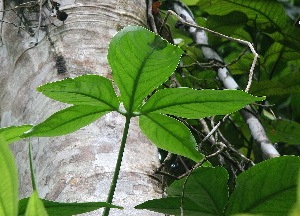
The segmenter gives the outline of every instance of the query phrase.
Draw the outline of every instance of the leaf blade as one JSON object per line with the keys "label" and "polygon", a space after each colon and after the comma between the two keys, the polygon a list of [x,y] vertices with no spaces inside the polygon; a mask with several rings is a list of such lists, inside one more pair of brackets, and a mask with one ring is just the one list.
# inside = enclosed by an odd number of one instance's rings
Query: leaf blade
{"label": "leaf blade", "polygon": [[16,165],[12,154],[7,144],[1,136],[0,139],[0,168],[1,172],[0,191],[0,215],[11,216],[16,216],[18,213],[18,208],[17,210],[18,202],[18,178],[17,174]]}
{"label": "leaf blade", "polygon": [[25,216],[48,216],[48,214],[44,206],[42,201],[41,200],[38,196],[38,195],[37,191],[34,191],[31,196],[28,202],[27,208],[26,209]]}
{"label": "leaf blade", "polygon": [[203,159],[203,155],[199,153],[196,149],[196,142],[193,136],[187,127],[182,123],[177,120],[167,116],[158,114],[148,114],[145,116],[139,116],[139,125],[143,133],[158,147],[163,149],[186,157],[198,162]]}
{"label": "leaf blade", "polygon": [[44,121],[37,125],[27,132],[26,132],[21,136],[24,137],[40,136],[42,137],[46,136],[47,137],[64,135],[75,131],[89,124],[98,119],[110,111],[110,109],[106,106],[100,107],[80,105],[75,105],[77,106],[72,106],[57,112],[52,115]]}
{"label": "leaf blade", "polygon": [[141,104],[144,98],[165,81],[174,71],[177,66],[180,57],[183,52],[180,48],[170,44],[159,36],[140,26],[127,26],[116,35],[110,42],[108,54],[108,60],[112,69],[113,77],[121,93],[122,101],[126,110],[133,112]]}
{"label": "leaf blade", "polygon": [[279,216],[282,215],[287,215],[290,210],[296,201],[296,190],[298,173],[300,166],[300,158],[292,156],[286,156],[282,157],[274,158],[260,163],[239,175],[236,181],[236,186],[229,200],[225,215],[230,215],[238,213],[248,213]]}
{"label": "leaf blade", "polygon": [[258,98],[250,95],[242,91],[234,90],[197,90],[186,88],[175,88],[171,89],[163,89],[156,92],[141,108],[141,114],[151,113],[149,112],[168,114],[178,116],[185,118],[201,118],[216,115],[223,115],[228,114],[243,108],[246,105],[255,101],[261,100],[264,98]]}
{"label": "leaf blade", "polygon": [[[222,215],[228,198],[228,189],[227,187],[228,175],[227,171],[223,168],[219,167],[213,168],[206,167],[202,167],[193,171],[190,177],[185,186],[185,190],[183,204],[184,215],[190,216],[191,215],[205,215],[209,216],[216,215]],[[181,198],[183,186],[185,179],[178,180],[172,183],[167,189],[168,197],[160,199],[150,200],[138,205],[134,208],[141,209],[146,209],[162,213],[174,215],[180,215]]]}
{"label": "leaf blade", "polygon": [[200,8],[205,11],[212,15],[224,15],[234,11],[239,11],[245,13],[248,17],[249,20],[255,20],[256,24],[264,29],[269,29],[273,27],[278,30],[284,29],[286,24],[286,18],[285,11],[281,3],[271,0],[267,0],[263,1],[257,0],[248,1],[240,0],[199,0],[198,4]]}
{"label": "leaf blade", "polygon": [[55,100],[66,103],[76,105],[104,106],[105,105],[113,110],[118,110],[119,102],[115,92],[111,81],[101,76],[88,74],[88,75],[79,76],[74,78],[67,78],[63,80],[54,82],[48,83],[37,88],[37,90],[44,94],[46,96]]}
{"label": "leaf blade", "polygon": [[[227,172],[224,168],[220,167],[201,167],[195,170],[194,170],[187,182],[185,188],[185,197],[197,204],[197,208],[194,210],[198,211],[198,215],[222,215],[228,199],[228,189],[227,182],[229,177]],[[181,196],[183,185],[185,181],[185,178],[174,182],[167,188],[167,192],[168,196]]]}
{"label": "leaf blade", "polygon": [[4,128],[0,128],[0,137],[2,137],[2,143],[10,144],[17,141],[21,140],[20,135],[27,131],[31,128],[32,128],[32,125],[23,125],[21,126],[13,126]]}
{"label": "leaf blade", "polygon": [[[78,214],[81,214],[86,212],[93,211],[102,207],[107,207],[114,208],[123,209],[122,207],[114,205],[104,202],[97,202],[77,203],[63,203],[51,201],[50,200],[40,199],[43,203],[44,206],[47,211],[49,216],[70,216]],[[20,215],[24,214],[29,200],[29,198],[25,198],[19,201],[19,213]]]}

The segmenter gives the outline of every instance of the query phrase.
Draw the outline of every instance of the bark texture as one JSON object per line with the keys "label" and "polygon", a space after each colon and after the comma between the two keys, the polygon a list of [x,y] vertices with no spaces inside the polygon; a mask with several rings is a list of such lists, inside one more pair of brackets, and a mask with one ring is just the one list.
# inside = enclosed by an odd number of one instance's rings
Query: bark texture
{"label": "bark texture", "polygon": [[[40,28],[38,36],[38,43],[35,47],[37,32],[32,36],[10,24],[2,23],[2,37],[3,43],[0,49],[0,98],[2,102],[0,108],[1,118],[1,127],[31,123],[36,124],[66,105],[52,101],[36,91],[36,87],[50,81],[54,81],[89,73],[102,75],[111,79],[111,73],[106,58],[109,41],[121,28],[127,25],[146,25],[146,4],[144,0],[97,0],[93,1],[79,0],[63,0],[60,8],[69,15],[64,23],[53,17],[46,17],[49,12],[44,6],[42,24],[48,26]],[[125,119],[117,113],[109,113],[98,121],[76,132],[66,136],[50,138],[34,138],[11,145],[18,164],[20,183],[20,197],[25,197],[31,194],[31,187],[27,149],[28,142],[32,143],[35,172],[40,196],[47,199],[68,202],[105,201],[107,196],[116,161],[123,130]],[[143,135],[138,128],[136,118],[130,128],[128,140],[115,195],[114,204],[125,206],[125,210],[110,210],[111,215],[159,215],[151,212],[133,210],[133,206],[146,200],[161,197],[160,184],[148,176],[159,163],[157,150]],[[20,25],[20,20],[13,11],[6,11],[3,19]],[[25,11],[32,20],[31,25],[37,25],[39,12],[29,14]],[[6,10],[9,6],[6,0],[5,4]],[[100,211],[91,215],[99,215]],[[56,26],[50,24],[50,19]],[[12,6],[13,1],[9,1]]]}

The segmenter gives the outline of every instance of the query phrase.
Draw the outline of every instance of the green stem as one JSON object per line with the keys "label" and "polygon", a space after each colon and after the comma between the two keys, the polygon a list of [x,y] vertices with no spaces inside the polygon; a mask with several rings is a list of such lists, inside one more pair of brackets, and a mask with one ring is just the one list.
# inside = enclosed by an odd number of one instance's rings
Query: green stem
{"label": "green stem", "polygon": [[[131,116],[126,116],[125,129],[124,127],[123,135],[119,152],[115,169],[114,175],[112,181],[107,199],[107,201],[106,202],[111,204],[112,202],[116,186],[120,170],[122,160],[126,142],[129,128]],[[106,206],[102,215],[104,216],[108,216],[109,214],[110,208]]]}
{"label": "green stem", "polygon": [[34,191],[37,190],[36,187],[35,177],[34,172],[32,160],[31,144],[29,141],[28,148],[28,153],[29,157],[30,169],[32,184],[32,187]]}

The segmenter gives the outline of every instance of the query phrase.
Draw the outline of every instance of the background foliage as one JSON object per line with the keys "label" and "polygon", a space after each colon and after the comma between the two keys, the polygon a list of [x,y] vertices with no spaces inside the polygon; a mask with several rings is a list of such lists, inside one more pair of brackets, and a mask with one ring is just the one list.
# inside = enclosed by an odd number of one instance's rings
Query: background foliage
{"label": "background foliage", "polygon": [[[231,0],[185,0],[199,24],[220,33],[252,42],[259,56],[250,92],[255,96],[267,96],[265,100],[261,97],[254,97],[241,91],[225,91],[220,80],[216,79],[215,68],[224,63],[205,59],[199,45],[194,44],[183,25],[173,17],[167,20],[167,35],[161,34],[170,41],[176,38],[180,48],[173,46],[158,36],[141,27],[127,27],[121,31],[112,39],[109,50],[108,59],[113,72],[114,83],[118,86],[121,95],[116,94],[111,80],[95,75],[88,75],[46,84],[37,89],[46,96],[71,106],[54,114],[36,126],[27,125],[0,129],[0,165],[5,181],[0,181],[0,215],[70,215],[96,209],[100,207],[113,208],[122,208],[111,204],[114,188],[110,193],[107,202],[74,204],[57,203],[39,199],[36,189],[30,198],[18,201],[16,169],[12,155],[7,145],[24,137],[37,136],[56,136],[70,133],[94,121],[109,112],[116,111],[125,116],[126,120],[121,149],[125,147],[130,118],[138,116],[141,129],[150,140],[160,148],[162,166],[155,173],[161,174],[166,187],[166,197],[137,205],[136,208],[178,215],[219,215],[248,214],[271,215],[299,215],[299,170],[300,166],[299,151],[300,138],[299,131],[300,64],[299,13],[293,9],[299,8],[299,1],[287,1],[283,2],[272,0],[259,1]],[[208,44],[220,54],[241,89],[245,88],[253,55],[242,45],[208,33]],[[264,161],[245,122],[237,111],[249,103],[257,110],[256,115],[265,127],[268,136],[276,146],[281,155],[288,155]],[[210,131],[220,120],[221,126],[207,139],[202,126],[207,124]],[[172,1],[164,1],[158,12],[162,19]],[[181,54],[181,62],[172,76],[178,63]],[[231,114],[229,118],[223,119],[224,114]],[[124,106],[125,110],[120,107],[121,102]],[[116,171],[117,176],[120,166]]]}

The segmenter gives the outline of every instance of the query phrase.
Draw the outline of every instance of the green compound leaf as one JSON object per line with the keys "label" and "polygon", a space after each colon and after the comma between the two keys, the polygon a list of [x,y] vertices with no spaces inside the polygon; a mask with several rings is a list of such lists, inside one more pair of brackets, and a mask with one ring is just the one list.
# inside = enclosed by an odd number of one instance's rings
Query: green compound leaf
{"label": "green compound leaf", "polygon": [[226,215],[232,215],[238,213],[260,214],[264,215],[277,216],[288,215],[291,209],[296,202],[297,190],[298,174],[300,166],[300,158],[293,156],[284,156],[265,161],[260,163],[239,175],[236,180],[236,186],[229,200],[226,212]]}
{"label": "green compound leaf", "polygon": [[159,36],[142,27],[136,26],[127,26],[116,35],[110,42],[108,53],[108,60],[112,70],[114,80],[116,83],[121,93],[121,98],[125,108],[129,112],[133,112],[142,102],[147,95],[148,95],[166,80],[174,71],[183,52],[180,48],[170,44]]}
{"label": "green compound leaf", "polygon": [[197,90],[186,88],[175,88],[171,89],[163,89],[155,93],[141,108],[141,113],[144,114],[152,112],[159,113],[174,115],[186,118],[201,118],[216,115],[223,115],[231,113],[238,110],[255,101],[260,101],[264,99],[263,97],[255,97],[242,91],[234,90]]}
{"label": "green compound leaf", "polygon": [[[43,203],[45,209],[46,209],[49,216],[70,216],[80,214],[87,212],[96,210],[103,207],[115,208],[122,209],[122,207],[114,205],[104,202],[97,202],[77,203],[62,203],[50,201],[48,200],[40,199]],[[25,198],[19,201],[19,215],[23,215],[24,214],[29,201],[29,198]]]}
{"label": "green compound leaf", "polygon": [[44,206],[42,201],[38,196],[38,195],[37,191],[34,191],[29,200],[26,211],[25,216],[48,216],[47,212]]}
{"label": "green compound leaf", "polygon": [[69,78],[59,81],[46,84],[37,88],[37,90],[41,92],[48,97],[58,101],[70,104],[77,105],[103,106],[105,105],[112,110],[118,110],[119,106],[119,102],[111,81],[103,77],[96,75],[85,75],[74,78]]}
{"label": "green compound leaf", "polygon": [[286,24],[286,16],[284,8],[282,4],[277,1],[271,0],[263,0],[265,1],[257,0],[246,0],[248,1],[242,0],[199,0],[198,4],[201,9],[205,11],[211,15],[220,15],[218,16],[229,14],[230,12],[237,11],[245,13],[248,17],[249,20],[253,20],[256,24],[257,27],[268,30],[275,31],[275,29],[284,29]]}
{"label": "green compound leaf", "polygon": [[[223,212],[228,199],[228,186],[227,188],[228,175],[227,171],[223,167],[210,168],[206,167],[202,167],[195,170],[191,175],[187,182],[185,188],[183,205],[184,215],[189,216],[193,215],[194,216],[200,215],[202,216],[223,215]],[[139,209],[146,209],[162,213],[174,215],[180,215],[180,203],[184,181],[186,178],[173,182],[167,189],[168,197],[160,199],[152,200],[147,201],[135,207]]]}
{"label": "green compound leaf", "polygon": [[148,114],[144,116],[139,116],[139,125],[143,133],[158,147],[176,154],[184,156],[198,162],[203,159],[203,155],[199,153],[196,149],[196,142],[192,134],[188,128],[181,122],[173,118],[164,115],[154,114]]}
{"label": "green compound leaf", "polygon": [[47,119],[43,122],[35,126],[30,130],[22,135],[22,137],[33,137],[31,136],[40,137],[47,137],[64,135],[75,131],[89,124],[98,119],[110,111],[110,109],[105,105],[102,107],[78,105],[79,106],[72,106],[57,112],[52,115]]}
{"label": "green compound leaf", "polygon": [[18,212],[17,205],[18,207],[18,179],[16,167],[14,159],[12,153],[11,153],[6,140],[4,140],[0,135],[0,192],[0,215],[7,216],[17,216]]}
{"label": "green compound leaf", "polygon": [[2,139],[2,143],[0,144],[10,144],[17,141],[21,140],[20,136],[25,132],[32,128],[32,125],[23,125],[21,126],[14,126],[3,128],[0,129],[0,136]]}

